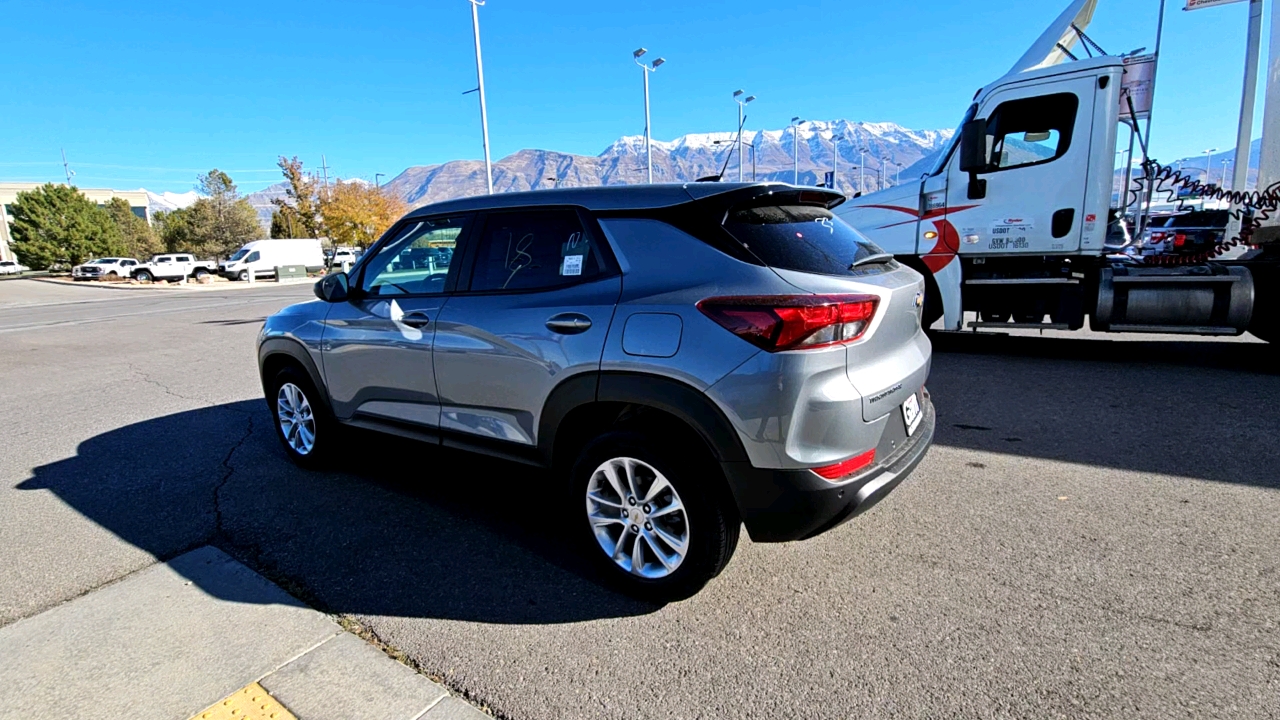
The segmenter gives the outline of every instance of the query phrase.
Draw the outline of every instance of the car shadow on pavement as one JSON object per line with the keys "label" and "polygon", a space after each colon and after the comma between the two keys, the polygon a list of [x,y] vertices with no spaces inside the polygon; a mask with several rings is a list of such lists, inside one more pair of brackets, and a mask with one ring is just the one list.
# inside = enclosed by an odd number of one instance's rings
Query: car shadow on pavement
{"label": "car shadow on pavement", "polygon": [[938,445],[1280,489],[1280,412],[1280,348],[1263,344],[1236,342],[1177,342],[959,334],[945,333],[934,337],[935,354],[929,385],[938,413]]}
{"label": "car shadow on pavement", "polygon": [[348,453],[329,472],[297,469],[279,447],[265,403],[259,399],[188,411],[117,428],[80,443],[75,456],[37,468],[19,489],[50,491],[79,512],[134,545],[163,560],[203,544],[216,544],[318,609],[342,614],[442,618],[504,624],[559,623],[651,613],[660,606],[632,600],[596,583],[576,552],[556,509],[555,485],[543,471],[408,441],[358,432],[351,434]]}

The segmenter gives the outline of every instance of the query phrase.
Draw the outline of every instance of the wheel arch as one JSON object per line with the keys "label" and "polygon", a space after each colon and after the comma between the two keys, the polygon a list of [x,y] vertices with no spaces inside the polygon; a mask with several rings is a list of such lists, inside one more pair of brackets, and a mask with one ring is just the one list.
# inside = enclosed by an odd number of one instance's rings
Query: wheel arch
{"label": "wheel arch", "polygon": [[932,272],[918,255],[907,255],[905,256],[896,256],[896,260],[919,273],[924,277],[926,286],[925,295],[925,304],[922,324],[927,329],[933,325],[939,318],[943,317],[945,305],[937,280]]}
{"label": "wheel arch", "polygon": [[290,365],[298,367],[306,373],[326,404],[331,407],[331,405],[321,372],[304,346],[296,340],[278,337],[265,340],[260,344],[258,353],[259,358],[260,379],[265,397],[269,392],[269,380],[283,368]]}

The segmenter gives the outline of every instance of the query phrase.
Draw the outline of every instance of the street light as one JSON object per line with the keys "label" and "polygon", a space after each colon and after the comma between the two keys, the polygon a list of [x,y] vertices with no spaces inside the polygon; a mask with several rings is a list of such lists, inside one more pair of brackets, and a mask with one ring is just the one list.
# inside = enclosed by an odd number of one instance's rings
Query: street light
{"label": "street light", "polygon": [[1212,176],[1211,161],[1211,157],[1212,153],[1217,152],[1218,148],[1214,148],[1203,151],[1206,156],[1206,174],[1205,183],[1206,185],[1211,183]]}
{"label": "street light", "polygon": [[1228,183],[1228,174],[1229,166],[1233,165],[1233,160],[1225,158],[1222,162],[1223,166],[1223,172],[1221,185],[1224,190],[1229,190]]}
{"label": "street light", "polygon": [[791,126],[793,130],[793,185],[798,185],[798,127],[803,121],[798,116],[791,119]]}
{"label": "street light", "polygon": [[734,92],[733,96],[738,107],[738,137],[739,145],[738,152],[739,156],[738,171],[738,181],[743,183],[743,149],[742,136],[743,118],[746,105],[755,100],[756,96],[749,96],[744,99],[740,98],[745,92],[740,89]]}
{"label": "street light", "polygon": [[896,167],[895,176],[895,186],[900,185],[900,175],[901,169],[905,166],[900,163],[896,161],[890,161]]}
{"label": "street light", "polygon": [[860,147],[858,151],[860,155],[859,176],[859,185],[858,190],[859,194],[865,193],[864,170],[866,163],[865,159],[868,148],[864,147]]}
{"label": "street light", "polygon": [[375,187],[380,188],[379,178],[386,175],[382,173],[375,173]]}
{"label": "street light", "polygon": [[633,52],[633,60],[642,68],[644,79],[645,128],[645,141],[647,164],[648,183],[653,184],[653,175],[651,145],[650,107],[649,94],[649,74],[665,63],[665,58],[658,58],[648,65],[639,58],[647,53],[647,49],[639,48]]}
{"label": "street light", "polygon": [[485,0],[468,0],[471,5],[471,11],[473,23],[474,41],[477,70],[479,101],[481,117],[487,188],[488,194],[493,194],[493,178],[490,155],[486,100],[478,16],[478,7],[485,5]]}

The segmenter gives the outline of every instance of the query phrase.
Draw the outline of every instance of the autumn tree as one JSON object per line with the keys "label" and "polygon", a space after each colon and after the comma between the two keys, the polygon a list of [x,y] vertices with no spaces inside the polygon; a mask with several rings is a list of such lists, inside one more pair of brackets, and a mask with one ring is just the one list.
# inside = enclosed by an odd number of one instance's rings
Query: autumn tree
{"label": "autumn tree", "polygon": [[320,208],[323,221],[329,237],[335,245],[368,246],[408,211],[408,206],[404,202],[384,190],[359,181],[339,182],[325,191],[321,199]]}
{"label": "autumn tree", "polygon": [[64,263],[75,265],[96,257],[120,254],[122,243],[120,231],[107,212],[88,199],[74,187],[49,183],[29,191],[20,192],[8,208],[12,221],[12,249],[21,263],[36,269],[46,269],[53,265]]}
{"label": "autumn tree", "polygon": [[[287,184],[284,198],[275,198],[271,201],[277,206],[272,221],[272,237],[298,237],[319,238],[324,236],[317,182],[303,172],[303,164],[296,156],[289,158],[281,156],[278,163]],[[280,233],[288,232],[288,235],[277,235],[277,226]]]}
{"label": "autumn tree", "polygon": [[134,213],[132,208],[126,200],[117,197],[110,200],[104,208],[120,232],[120,254],[130,257],[145,259],[164,250],[157,232],[148,222]]}

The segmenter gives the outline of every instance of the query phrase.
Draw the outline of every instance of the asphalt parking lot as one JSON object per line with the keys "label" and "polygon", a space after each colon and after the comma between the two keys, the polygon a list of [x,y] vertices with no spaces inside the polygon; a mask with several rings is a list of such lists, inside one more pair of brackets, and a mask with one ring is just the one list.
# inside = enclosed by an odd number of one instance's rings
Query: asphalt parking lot
{"label": "asphalt parking lot", "polygon": [[253,341],[264,316],[311,293],[306,285],[177,295],[61,287],[25,280],[0,283],[0,402],[8,420],[0,437],[0,626],[41,611],[185,550],[212,542],[324,611],[350,616],[430,675],[509,718],[775,718],[918,717],[1049,718],[1279,718],[1280,692],[1280,351],[1251,342],[1111,341],[1103,337],[944,337],[938,341],[930,386],[939,412],[937,445],[913,477],[873,511],[809,543],[742,546],[725,574],[688,602],[656,607],[616,595],[591,582],[553,519],[521,510],[545,478],[525,468],[399,441],[363,437],[331,473],[295,470],[278,448],[256,374]]}

